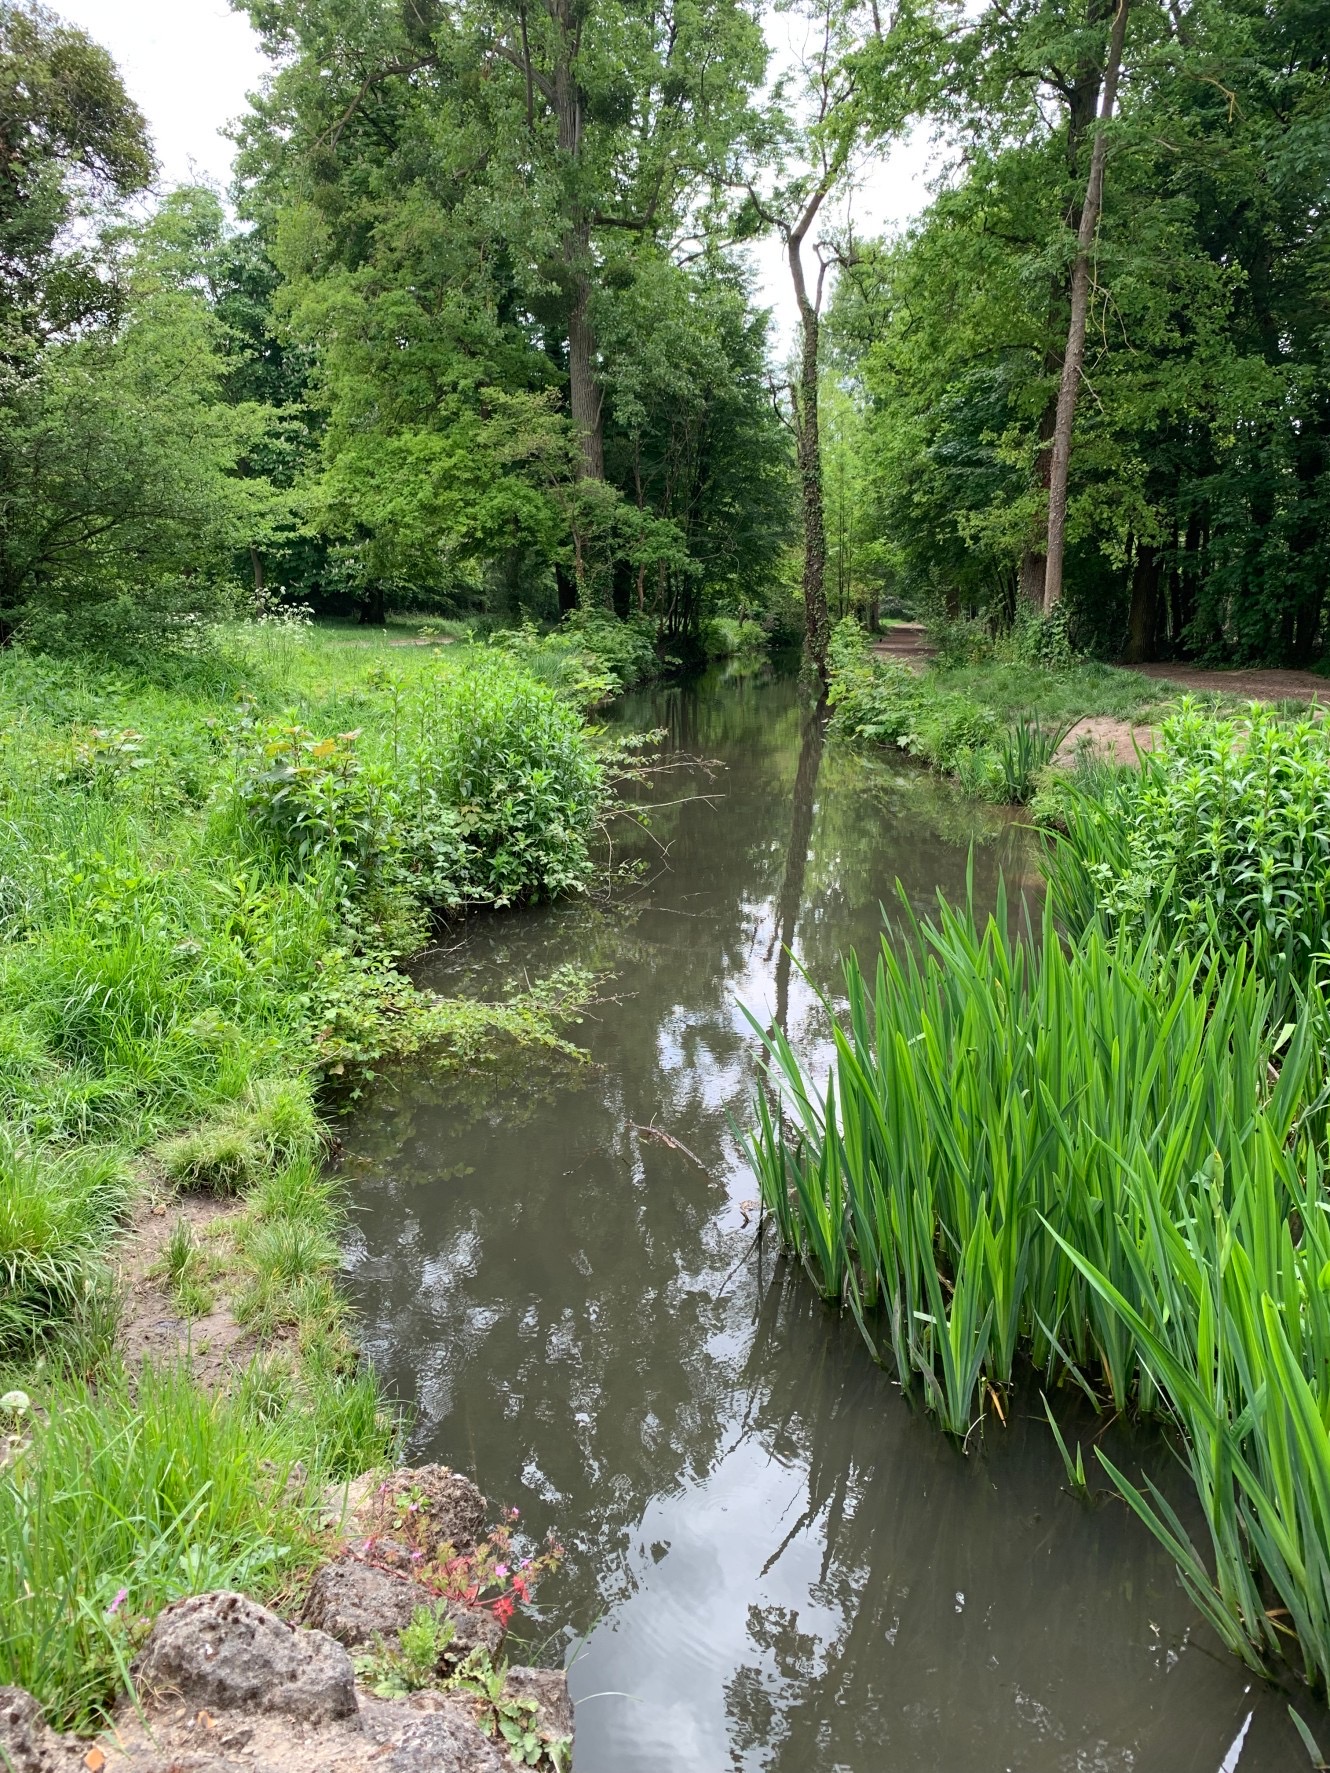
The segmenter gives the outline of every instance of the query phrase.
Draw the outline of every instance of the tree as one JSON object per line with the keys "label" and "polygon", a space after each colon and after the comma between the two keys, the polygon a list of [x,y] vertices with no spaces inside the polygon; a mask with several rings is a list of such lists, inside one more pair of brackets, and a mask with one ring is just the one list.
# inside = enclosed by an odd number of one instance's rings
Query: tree
{"label": "tree", "polygon": [[[1086,300],[1085,352],[1067,452],[1064,601],[1078,640],[1113,657],[1197,655],[1246,662],[1307,660],[1321,643],[1330,552],[1327,404],[1327,168],[1323,150],[1330,89],[1315,7],[1267,12],[1242,0],[1196,0],[1188,7],[1133,6]],[[847,381],[864,404],[866,492],[909,596],[1010,621],[1021,593],[1042,590],[1052,440],[1096,111],[1110,17],[1037,0],[982,14],[981,28],[958,39],[941,118],[964,155],[921,221],[890,248],[869,244],[836,292],[829,327]]]}
{"label": "tree", "polygon": [[114,325],[87,326],[74,337],[51,341],[0,408],[0,620],[8,633],[20,624],[33,639],[150,636],[159,648],[189,641],[229,577],[234,554],[290,526],[289,505],[266,477],[242,473],[242,463],[260,449],[273,421],[270,408],[225,399],[226,336],[210,302],[208,274],[223,232],[220,206],[210,192],[178,192],[144,226],[107,230],[98,257],[117,283],[121,311]]}
{"label": "tree", "polygon": [[1070,295],[1070,315],[1067,341],[1063,360],[1052,443],[1048,511],[1048,529],[1043,607],[1047,616],[1061,599],[1068,481],[1074,418],[1083,366],[1090,293],[1091,263],[1101,210],[1108,125],[1113,113],[1125,38],[1129,0],[1117,0],[1103,79],[1102,103],[1094,136],[1087,190],[1081,211]]}
{"label": "tree", "polygon": [[12,377],[31,367],[44,341],[109,316],[118,295],[114,284],[102,276],[93,252],[72,242],[67,231],[73,219],[144,190],[153,169],[143,118],[127,96],[110,56],[82,32],[62,23],[42,6],[0,0],[0,362]]}
{"label": "tree", "polygon": [[[750,123],[748,93],[760,78],[766,53],[756,21],[734,0],[659,7],[626,0],[595,6],[566,4],[366,5],[351,13],[324,0],[282,0],[252,12],[282,70],[246,128],[241,165],[247,200],[289,285],[284,300],[298,336],[320,349],[314,388],[328,416],[325,445],[339,500],[325,509],[372,551],[380,545],[384,506],[353,511],[354,476],[337,465],[371,449],[368,425],[418,465],[436,509],[418,533],[435,535],[436,575],[492,564],[503,550],[550,565],[556,529],[569,538],[565,561],[578,601],[608,604],[625,536],[640,550],[643,526],[619,512],[622,489],[605,482],[608,364],[596,340],[620,294],[701,225],[726,156]],[[493,491],[480,530],[457,532],[449,512],[472,508],[466,481]]]}

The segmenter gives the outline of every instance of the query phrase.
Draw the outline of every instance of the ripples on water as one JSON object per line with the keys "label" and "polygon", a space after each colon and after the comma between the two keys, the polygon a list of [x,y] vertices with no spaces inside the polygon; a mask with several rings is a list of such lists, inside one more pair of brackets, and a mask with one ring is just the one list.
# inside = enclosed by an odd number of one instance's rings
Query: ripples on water
{"label": "ripples on water", "polygon": [[[418,1410],[411,1457],[441,1459],[469,1472],[537,1536],[555,1527],[570,1557],[541,1595],[545,1660],[569,1660],[578,1716],[576,1773],[932,1773],[1233,1773],[1305,1766],[1279,1696],[1251,1680],[1202,1630],[1166,1558],[1118,1502],[1088,1508],[1068,1496],[1035,1389],[1016,1395],[1011,1426],[964,1459],[871,1363],[852,1324],[822,1309],[806,1281],[752,1246],[745,1202],[757,1191],[729,1124],[746,1122],[755,1046],[740,1005],[764,1020],[781,1012],[801,1053],[825,1061],[828,1040],[813,987],[835,994],[844,947],[870,954],[898,879],[917,910],[963,892],[970,843],[978,901],[991,905],[1000,869],[1015,892],[1038,881],[1028,838],[915,770],[826,749],[791,680],[726,684],[715,678],[632,700],[619,718],[669,730],[672,745],[725,766],[666,779],[656,798],[707,795],[655,813],[650,837],[628,837],[648,876],[605,907],[574,906],[476,921],[461,948],[425,974],[438,989],[500,993],[506,980],[569,962],[613,971],[612,995],[577,1032],[592,1065],[518,1055],[465,1079],[434,1079],[421,1067],[385,1077],[347,1130],[346,1166],[358,1206],[349,1264],[369,1352],[390,1386]],[[653,1125],[674,1135],[702,1164],[640,1130]],[[789,942],[813,984],[780,960]],[[1129,1467],[1149,1449],[1117,1446]]]}

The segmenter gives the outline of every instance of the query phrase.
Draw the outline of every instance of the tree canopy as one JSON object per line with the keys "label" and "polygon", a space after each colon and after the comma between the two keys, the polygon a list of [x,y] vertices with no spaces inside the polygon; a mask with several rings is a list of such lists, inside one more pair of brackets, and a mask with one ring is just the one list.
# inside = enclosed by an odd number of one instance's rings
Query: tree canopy
{"label": "tree canopy", "polygon": [[[235,190],[146,196],[153,168],[146,128],[104,50],[37,4],[2,0],[0,16],[0,622],[36,636],[140,607],[174,612],[163,633],[273,587],[373,618],[394,602],[509,621],[583,609],[649,623],[662,644],[687,647],[713,612],[787,623],[795,583],[815,659],[835,613],[979,614],[994,628],[1063,597],[1074,643],[1107,657],[1306,662],[1324,650],[1330,520],[1329,0],[997,0],[972,8],[946,0],[805,0],[776,12],[736,0],[251,0],[272,72],[238,128]],[[911,130],[936,146],[933,196],[905,230],[867,241],[846,228],[837,199],[851,179],[872,185],[890,145]],[[794,282],[799,342],[789,363],[757,298],[746,247],[765,230],[779,235]]]}

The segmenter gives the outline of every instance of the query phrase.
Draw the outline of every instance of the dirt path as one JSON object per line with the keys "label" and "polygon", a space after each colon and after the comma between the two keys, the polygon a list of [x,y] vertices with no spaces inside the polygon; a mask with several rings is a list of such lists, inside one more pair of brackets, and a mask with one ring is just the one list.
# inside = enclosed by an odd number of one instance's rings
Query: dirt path
{"label": "dirt path", "polygon": [[936,650],[927,640],[923,623],[897,623],[886,629],[872,640],[872,651],[879,656],[898,659],[904,662],[922,664],[933,658]]}
{"label": "dirt path", "polygon": [[1330,700],[1330,681],[1309,671],[1286,669],[1210,669],[1182,664],[1151,663],[1127,668],[1152,679],[1176,685],[1184,689],[1218,693],[1249,700],[1276,701],[1285,699],[1310,700]]}

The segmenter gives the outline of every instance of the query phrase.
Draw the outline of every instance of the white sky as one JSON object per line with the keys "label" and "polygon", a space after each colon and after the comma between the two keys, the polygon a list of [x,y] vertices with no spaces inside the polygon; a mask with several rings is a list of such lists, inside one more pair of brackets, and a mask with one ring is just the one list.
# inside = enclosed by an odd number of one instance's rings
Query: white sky
{"label": "white sky", "polygon": [[[260,84],[266,64],[247,19],[220,0],[53,0],[53,10],[87,31],[113,54],[129,92],[148,119],[160,167],[161,188],[192,181],[210,182],[225,190],[230,180],[233,147],[221,132],[246,109],[246,96]],[[867,169],[851,202],[856,233],[862,237],[898,225],[920,211],[929,198],[925,180],[928,154],[923,143],[905,143],[884,162]],[[777,348],[788,349],[793,337],[794,312],[788,272],[774,237],[753,249],[762,301],[773,309]]]}

